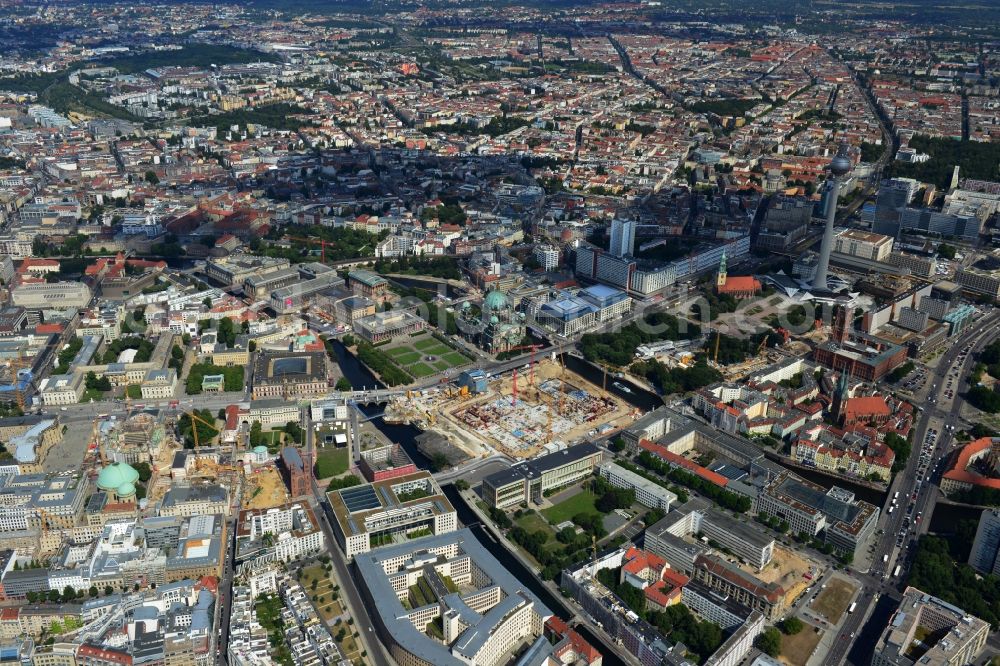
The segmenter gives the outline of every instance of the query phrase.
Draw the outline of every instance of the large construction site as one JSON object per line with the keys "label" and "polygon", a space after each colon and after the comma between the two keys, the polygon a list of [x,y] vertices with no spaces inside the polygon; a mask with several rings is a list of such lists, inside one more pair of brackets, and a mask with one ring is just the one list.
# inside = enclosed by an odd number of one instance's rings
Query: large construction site
{"label": "large construction site", "polygon": [[585,438],[609,432],[629,424],[636,416],[635,409],[610,394],[601,386],[596,386],[549,358],[510,373],[488,379],[485,391],[475,394],[464,390],[436,390],[413,394],[406,400],[398,400],[387,410],[399,419],[418,423],[421,427],[439,432],[464,448],[472,457],[497,452],[516,458],[526,459]]}

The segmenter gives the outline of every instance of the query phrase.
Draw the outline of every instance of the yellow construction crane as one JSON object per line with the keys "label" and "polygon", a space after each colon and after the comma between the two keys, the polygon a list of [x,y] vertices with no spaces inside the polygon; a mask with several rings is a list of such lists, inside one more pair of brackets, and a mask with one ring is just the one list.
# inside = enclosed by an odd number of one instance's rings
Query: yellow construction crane
{"label": "yellow construction crane", "polygon": [[713,359],[713,363],[718,367],[718,359],[721,337],[721,332],[717,330],[716,333],[716,339],[715,343]]}

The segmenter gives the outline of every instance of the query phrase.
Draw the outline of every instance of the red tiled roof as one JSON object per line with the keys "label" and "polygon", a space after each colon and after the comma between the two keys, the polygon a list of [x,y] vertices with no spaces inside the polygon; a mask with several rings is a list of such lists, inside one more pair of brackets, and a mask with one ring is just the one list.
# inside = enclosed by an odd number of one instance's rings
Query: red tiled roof
{"label": "red tiled roof", "polygon": [[993,446],[994,438],[985,437],[973,441],[960,450],[951,469],[943,473],[943,478],[962,483],[989,488],[1000,489],[1000,479],[986,477],[968,470],[972,456],[979,454]]}
{"label": "red tiled roof", "polygon": [[647,440],[640,440],[640,447],[659,457],[667,462],[697,475],[704,479],[721,487],[727,486],[728,482],[727,478],[689,460],[671,452],[667,448]]}
{"label": "red tiled roof", "polygon": [[736,276],[734,277],[727,277],[725,284],[718,286],[718,292],[723,294],[730,293],[741,293],[756,292],[761,289],[761,284],[758,280],[751,276]]}
{"label": "red tiled roof", "polygon": [[871,417],[888,416],[891,412],[890,408],[883,397],[877,396],[868,396],[862,397],[850,398],[845,402],[844,411],[846,421],[850,421],[861,420],[867,417]]}

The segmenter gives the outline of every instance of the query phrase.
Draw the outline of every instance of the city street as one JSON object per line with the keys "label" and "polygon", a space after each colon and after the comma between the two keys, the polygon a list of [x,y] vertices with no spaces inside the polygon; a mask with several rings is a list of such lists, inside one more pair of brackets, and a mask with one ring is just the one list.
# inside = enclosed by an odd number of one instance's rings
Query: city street
{"label": "city street", "polygon": [[[881,533],[872,559],[873,565],[867,574],[855,573],[855,577],[866,587],[858,599],[858,606],[841,628],[842,638],[849,638],[859,633],[866,621],[876,593],[897,601],[901,598],[897,588],[899,579],[891,576],[897,563],[902,567],[900,574],[905,580],[906,555],[918,537],[913,521],[918,512],[923,512],[922,525],[929,524],[937,489],[928,475],[917,488],[916,476],[922,446],[930,429],[938,433],[930,458],[929,470],[949,451],[952,435],[943,425],[957,421],[963,401],[956,388],[954,400],[943,410],[940,402],[946,391],[944,378],[952,370],[954,362],[966,345],[973,346],[959,370],[959,377],[964,380],[975,361],[974,354],[1000,334],[996,327],[1000,317],[1000,311],[991,310],[986,316],[972,324],[970,329],[961,335],[938,360],[936,368],[927,380],[925,402],[912,436],[913,450],[905,469],[897,473],[888,491],[880,522]],[[854,641],[844,640],[835,644],[827,657],[827,664],[836,665],[844,661]],[[889,515],[888,510],[897,491],[900,497],[899,506]],[[914,507],[908,515],[906,508],[910,503]],[[898,547],[896,535],[903,535]],[[910,499],[915,491],[917,495],[915,502]],[[888,562],[883,564],[883,556],[888,556]],[[859,663],[854,666],[869,666]]]}

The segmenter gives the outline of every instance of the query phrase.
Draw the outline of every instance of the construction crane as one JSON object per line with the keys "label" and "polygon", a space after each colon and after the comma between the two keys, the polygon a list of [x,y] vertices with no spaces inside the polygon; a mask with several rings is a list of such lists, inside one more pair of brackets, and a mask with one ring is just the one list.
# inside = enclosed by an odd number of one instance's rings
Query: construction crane
{"label": "construction crane", "polygon": [[507,350],[508,352],[526,350],[530,350],[529,371],[529,385],[534,385],[534,378],[535,354],[537,350],[543,347],[540,345],[522,345],[514,347]]}
{"label": "construction crane", "polygon": [[565,393],[565,366],[562,354],[558,355],[560,366],[560,387],[559,385],[560,394],[558,406],[558,412],[561,417],[564,411]]}
{"label": "construction crane", "polygon": [[97,455],[100,461],[102,468],[107,465],[107,461],[100,439],[99,433],[98,420],[94,419],[92,426],[92,440],[96,449]]}
{"label": "construction crane", "polygon": [[197,423],[201,423],[209,427],[218,434],[218,429],[214,423],[210,423],[199,416],[193,411],[185,412],[191,420],[191,428],[195,446],[196,449],[200,447],[199,437],[197,427]]}
{"label": "construction crane", "polygon": [[716,338],[713,357],[713,363],[718,367],[718,359],[721,337],[721,332],[717,330],[716,333]]}
{"label": "construction crane", "polygon": [[321,245],[321,261],[325,264],[325,248],[328,246],[334,247],[335,243],[330,242],[317,238],[310,238],[287,236],[285,237],[289,240],[303,242],[311,245],[318,243]]}

